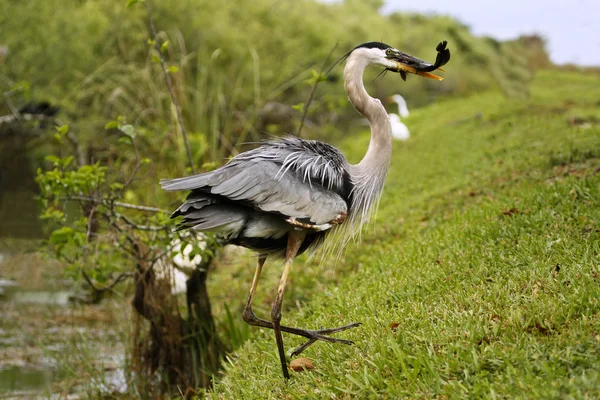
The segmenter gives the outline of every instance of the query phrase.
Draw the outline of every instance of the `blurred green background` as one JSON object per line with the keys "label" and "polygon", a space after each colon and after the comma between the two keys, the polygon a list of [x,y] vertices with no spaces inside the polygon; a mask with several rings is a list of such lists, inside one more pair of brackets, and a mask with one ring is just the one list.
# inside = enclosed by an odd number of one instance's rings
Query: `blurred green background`
{"label": "blurred green background", "polygon": [[[196,165],[223,161],[245,143],[260,140],[268,133],[294,133],[312,86],[304,82],[311,77],[311,70],[319,71],[329,52],[335,47],[330,64],[358,44],[379,39],[410,54],[433,61],[437,42],[448,39],[453,56],[444,84],[412,77],[405,83],[397,77],[375,80],[376,72],[372,71],[366,77],[373,95],[382,98],[401,92],[413,109],[449,96],[461,96],[491,88],[500,88],[509,96],[527,96],[527,86],[536,69],[549,65],[542,38],[531,36],[505,42],[473,36],[467,26],[448,17],[398,13],[382,16],[378,11],[381,2],[359,1],[325,4],[314,1],[232,1],[224,2],[185,0],[156,2],[154,13],[165,58],[172,71],[171,76],[182,108]],[[59,121],[70,126],[84,147],[87,159],[111,161],[115,155],[115,135],[104,129],[105,123],[121,115],[146,133],[142,144],[145,156],[150,159],[144,190],[134,194],[141,203],[160,196],[156,180],[183,173],[186,156],[154,47],[150,45],[144,6],[127,7],[125,1],[104,0],[82,1],[34,0],[25,2],[1,1],[0,21],[2,54],[0,61],[0,90],[5,94],[0,103],[0,116],[33,102],[47,102],[60,108]],[[33,124],[0,124],[0,168],[3,178],[0,236],[40,235],[30,194],[34,187],[32,174],[48,152],[47,137],[53,129]],[[356,117],[340,82],[342,66],[337,66],[321,86],[309,112],[305,136],[335,142],[351,133]]]}

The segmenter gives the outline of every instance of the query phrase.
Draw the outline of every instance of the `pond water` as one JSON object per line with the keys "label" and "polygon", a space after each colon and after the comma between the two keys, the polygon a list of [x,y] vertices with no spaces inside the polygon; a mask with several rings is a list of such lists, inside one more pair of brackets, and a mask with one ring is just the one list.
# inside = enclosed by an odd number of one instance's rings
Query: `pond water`
{"label": "pond water", "polygon": [[[54,397],[67,398],[65,394],[76,395],[91,387],[97,388],[99,392],[113,393],[126,390],[126,380],[123,368],[124,362],[123,334],[116,325],[110,304],[90,306],[72,304],[69,299],[73,292],[66,290],[57,290],[56,278],[53,284],[27,286],[27,281],[9,268],[11,256],[0,253],[0,399],[11,398],[22,399]],[[20,276],[14,281],[13,276]]]}
{"label": "pond water", "polygon": [[24,290],[16,290],[12,290],[6,291],[5,296],[7,296],[9,301],[17,304],[21,303],[26,304],[41,304],[61,306],[67,306],[69,303],[69,299],[72,294],[70,291],[46,291]]}
{"label": "pond water", "polygon": [[[64,286],[60,269],[36,254],[43,234],[38,214],[39,210],[35,197],[38,191],[35,179],[35,169],[29,159],[29,135],[0,135],[0,223],[0,399],[10,398],[27,399],[39,397],[45,398],[54,393],[54,397],[66,398],[65,393],[75,393],[82,390],[81,385],[89,384],[96,377],[101,376],[108,390],[114,390],[114,386],[123,385],[124,380],[122,371],[123,339],[116,333],[115,320],[111,315],[106,304],[98,306],[82,306],[69,303],[70,291]],[[87,380],[81,379],[80,373],[87,374]],[[63,384],[64,379],[69,379],[68,384]]]}

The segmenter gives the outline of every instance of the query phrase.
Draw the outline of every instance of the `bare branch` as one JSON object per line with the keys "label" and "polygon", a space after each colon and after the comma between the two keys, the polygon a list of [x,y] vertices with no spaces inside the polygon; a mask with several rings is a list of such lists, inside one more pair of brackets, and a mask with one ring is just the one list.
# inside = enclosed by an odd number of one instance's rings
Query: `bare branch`
{"label": "bare branch", "polygon": [[168,72],[158,41],[158,37],[151,11],[150,0],[145,0],[146,8],[155,46],[165,78],[166,83],[168,87],[171,98],[175,108],[177,117],[183,137],[192,174],[195,174],[195,170],[191,151],[187,135],[187,132],[183,120],[179,104],[175,96],[169,73]]}
{"label": "bare branch", "polygon": [[142,225],[138,224],[132,221],[128,218],[125,216],[120,214],[116,217],[122,219],[128,225],[137,230],[156,231],[168,231],[171,229],[167,226],[162,226]]}
{"label": "bare branch", "polygon": [[100,204],[108,206],[112,203],[115,206],[125,208],[133,209],[141,211],[153,212],[157,212],[169,214],[171,211],[153,207],[132,204],[115,201],[111,201],[110,199],[105,199],[87,196],[73,195],[68,196],[59,198],[62,200],[78,200],[91,202],[96,204]]}
{"label": "bare branch", "polygon": [[86,237],[87,242],[91,242],[92,237],[96,236],[95,230],[94,227],[94,223],[96,218],[95,213],[97,205],[98,204],[93,204],[89,211],[87,228]]}
{"label": "bare branch", "polygon": [[99,294],[104,293],[113,289],[117,284],[123,280],[132,276],[132,274],[128,272],[121,273],[110,285],[101,287],[97,287],[92,281],[88,274],[83,270],[81,270],[83,276],[86,281],[92,289],[95,292]]}

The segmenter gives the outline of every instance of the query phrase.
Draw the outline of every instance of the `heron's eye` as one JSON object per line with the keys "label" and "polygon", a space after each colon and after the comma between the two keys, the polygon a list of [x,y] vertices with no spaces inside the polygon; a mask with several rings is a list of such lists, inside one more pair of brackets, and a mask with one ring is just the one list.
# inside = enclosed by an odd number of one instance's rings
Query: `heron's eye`
{"label": "heron's eye", "polygon": [[393,50],[390,48],[389,47],[386,51],[386,56],[392,56],[393,54]]}

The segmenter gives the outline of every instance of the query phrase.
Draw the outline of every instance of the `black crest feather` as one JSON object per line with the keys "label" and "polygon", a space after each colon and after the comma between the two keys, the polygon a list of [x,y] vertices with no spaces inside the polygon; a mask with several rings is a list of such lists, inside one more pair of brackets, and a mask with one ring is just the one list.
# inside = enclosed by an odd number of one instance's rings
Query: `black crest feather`
{"label": "black crest feather", "polygon": [[355,47],[349,54],[353,51],[359,48],[375,48],[383,50],[385,50],[392,47],[392,46],[379,42],[367,42],[362,44]]}

